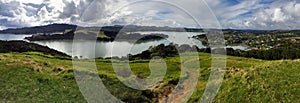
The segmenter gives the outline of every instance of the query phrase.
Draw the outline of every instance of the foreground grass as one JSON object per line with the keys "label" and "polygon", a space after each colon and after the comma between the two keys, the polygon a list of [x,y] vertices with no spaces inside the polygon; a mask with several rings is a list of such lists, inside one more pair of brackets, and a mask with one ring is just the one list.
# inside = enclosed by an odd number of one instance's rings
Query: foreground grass
{"label": "foreground grass", "polygon": [[2,102],[62,102],[85,102],[85,101],[79,90],[74,79],[64,78],[65,74],[59,71],[72,69],[67,65],[71,65],[69,61],[64,60],[60,60],[56,58],[42,54],[36,53],[22,54],[10,53],[5,54],[0,54],[0,83],[0,98]]}
{"label": "foreground grass", "polygon": [[[39,53],[10,53],[0,54],[0,101],[9,102],[9,101],[18,102],[86,102],[80,92],[75,80],[72,68],[72,60],[67,58],[55,57]],[[300,80],[298,79],[300,76],[300,60],[291,60],[269,61],[227,56],[227,67],[232,69],[226,71],[223,83],[216,97],[213,102],[284,102],[300,102]],[[96,62],[98,73],[104,83],[108,89],[113,95],[122,100],[128,102],[146,102],[157,101],[157,95],[162,94],[169,91],[162,90],[154,92],[149,90],[141,91],[132,89],[124,85],[117,79],[116,74],[112,68],[111,61],[103,59],[97,59]],[[197,86],[189,102],[191,103],[198,102],[202,96],[209,76],[211,63],[210,54],[203,53],[199,53],[200,65],[200,72],[201,71]],[[174,87],[179,78],[180,70],[180,57],[169,57],[165,59],[168,68],[167,73],[162,83],[166,83],[169,87]],[[133,73],[141,77],[148,77],[151,73],[149,69],[149,60],[136,60],[129,63]],[[123,66],[117,69],[122,70]]]}

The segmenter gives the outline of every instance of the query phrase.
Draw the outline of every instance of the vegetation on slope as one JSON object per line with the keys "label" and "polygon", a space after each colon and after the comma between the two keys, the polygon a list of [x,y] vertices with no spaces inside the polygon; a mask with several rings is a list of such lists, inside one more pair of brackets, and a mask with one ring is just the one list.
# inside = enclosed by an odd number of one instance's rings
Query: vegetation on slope
{"label": "vegetation on slope", "polygon": [[[244,45],[249,48],[247,49],[249,50],[241,50],[227,49],[227,54],[230,55],[234,56],[251,57],[258,59],[271,60],[292,59],[299,59],[300,57],[300,50],[299,46],[300,44],[300,40],[299,38],[300,34],[299,30],[285,30],[263,31],[259,32],[259,31],[240,32],[236,31],[232,31],[228,30],[230,31],[224,31],[224,38],[226,41],[226,45],[232,46],[233,45]],[[193,37],[201,41],[203,45],[209,47],[209,43],[207,38],[206,35],[198,35]],[[206,49],[199,50],[202,52],[210,52],[210,48]]]}
{"label": "vegetation on slope", "polygon": [[20,53],[23,52],[41,52],[43,53],[52,55],[57,56],[61,56],[68,57],[68,55],[66,55],[66,54],[55,50],[48,47],[39,45],[34,43],[31,43],[23,41],[0,41],[0,53],[18,52]]}
{"label": "vegetation on slope", "polygon": [[85,102],[85,101],[78,88],[76,82],[73,78],[68,78],[72,73],[71,62],[68,60],[61,60],[60,57],[55,57],[50,55],[46,55],[41,53],[36,53],[32,52],[30,53],[5,53],[0,54],[0,81],[1,81],[0,85],[1,89],[0,92],[0,96],[1,102],[24,102],[28,103],[37,102]]}
{"label": "vegetation on slope", "polygon": [[[85,101],[78,88],[73,73],[71,60],[62,60],[57,57],[34,52],[27,53],[8,53],[0,54],[0,74],[1,87],[0,94],[1,101],[8,102],[8,101],[17,102],[85,102]],[[269,61],[229,56],[227,60],[227,67],[222,87],[213,102],[299,102],[300,93],[298,88],[300,88],[299,72],[300,62],[299,60],[291,60]],[[164,87],[168,86],[172,88],[177,84],[176,81],[178,80],[180,71],[180,58],[176,56],[164,58],[168,66],[168,70],[163,82],[161,82],[167,85],[161,87],[154,91],[150,89],[145,91],[138,91],[125,86],[117,79],[110,60],[102,59],[97,59],[96,62],[99,73],[99,75],[110,92],[115,96],[126,102],[153,102],[158,101],[158,97],[168,93]],[[189,102],[193,103],[199,101],[203,93],[209,76],[211,60],[210,54],[203,53],[199,53],[201,68],[199,68],[201,72],[199,77],[197,86]],[[135,60],[130,62],[131,68],[135,74],[141,77],[147,77],[150,73],[148,65],[149,60]]]}

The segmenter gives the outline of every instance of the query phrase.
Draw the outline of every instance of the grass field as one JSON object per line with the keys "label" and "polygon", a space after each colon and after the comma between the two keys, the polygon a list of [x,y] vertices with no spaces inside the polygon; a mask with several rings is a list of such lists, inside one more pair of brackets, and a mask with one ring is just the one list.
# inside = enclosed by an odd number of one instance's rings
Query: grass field
{"label": "grass field", "polygon": [[[86,102],[84,98],[80,92],[75,80],[72,68],[72,60],[68,58],[52,56],[34,52],[27,53],[8,53],[0,54],[0,101],[3,102]],[[298,79],[300,76],[300,60],[289,60],[267,61],[255,59],[227,56],[227,69],[223,83],[216,97],[213,102],[224,103],[263,102],[300,102],[300,80]],[[164,59],[167,64],[167,73],[163,80],[161,87],[156,90],[146,90],[142,91],[133,89],[126,86],[117,78],[112,65],[111,60],[101,59],[97,59],[96,63],[99,75],[106,86],[111,93],[118,98],[126,102],[149,102],[158,101],[158,96],[166,94],[171,91],[167,91],[166,88],[174,88],[179,78],[181,61],[179,57],[169,57]],[[192,96],[188,102],[193,103],[199,101],[205,89],[206,84],[210,74],[211,57],[210,54],[204,53],[199,53],[200,69],[200,76],[198,79],[197,87],[194,91]],[[151,72],[149,69],[149,60],[136,60],[129,62],[130,66],[133,71],[133,73],[143,78],[149,76]],[[122,65],[118,70],[122,71]]]}

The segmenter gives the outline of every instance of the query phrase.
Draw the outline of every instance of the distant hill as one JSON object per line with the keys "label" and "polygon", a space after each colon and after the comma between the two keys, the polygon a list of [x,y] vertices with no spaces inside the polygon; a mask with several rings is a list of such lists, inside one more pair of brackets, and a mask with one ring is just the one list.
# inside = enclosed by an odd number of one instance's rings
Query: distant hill
{"label": "distant hill", "polygon": [[187,32],[200,32],[204,31],[202,29],[192,28],[181,28],[165,27],[147,26],[125,25],[127,26],[119,25],[111,26],[97,27],[81,27],[76,25],[66,24],[52,24],[48,25],[31,27],[18,28],[2,30],[1,29],[0,34],[46,34],[59,32],[63,32],[66,30],[73,30],[80,29],[96,31],[97,29],[97,31],[101,29],[101,31],[116,32],[121,32],[119,31],[126,32],[145,31],[168,31]]}
{"label": "distant hill", "polygon": [[[79,30],[81,29],[95,31],[99,31],[101,28],[101,31],[114,32],[127,32],[146,31],[163,31],[182,32],[204,32],[204,30],[219,30],[221,29],[210,29],[196,28],[192,28],[184,27],[186,28],[174,27],[167,27],[147,26],[127,25],[116,25],[112,26],[94,27],[81,27],[76,25],[66,24],[49,24],[49,25],[30,27],[18,28],[2,30],[1,29],[0,34],[46,34],[59,32],[63,32],[67,30]],[[280,32],[280,33],[285,32],[299,32],[299,30],[261,30],[241,29],[222,29],[223,32],[226,33],[236,34],[237,33],[251,33],[258,34],[271,32],[275,33]]]}
{"label": "distant hill", "polygon": [[64,24],[52,24],[50,25],[40,26],[30,27],[20,28],[12,29],[8,29],[0,31],[0,34],[32,34],[43,33],[47,33],[64,32],[66,30],[72,29],[70,30],[74,30],[78,27],[76,25]]}

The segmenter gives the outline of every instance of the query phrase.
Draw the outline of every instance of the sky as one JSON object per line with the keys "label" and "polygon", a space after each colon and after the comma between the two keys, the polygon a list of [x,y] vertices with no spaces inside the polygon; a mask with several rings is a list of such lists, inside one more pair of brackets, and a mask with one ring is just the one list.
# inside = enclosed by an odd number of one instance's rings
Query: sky
{"label": "sky", "polygon": [[0,30],[10,28],[28,27],[33,26],[45,25],[55,23],[63,23],[74,24],[82,26],[122,25],[132,25],[155,26],[183,27],[216,28],[248,29],[300,29],[300,0],[0,0]]}

